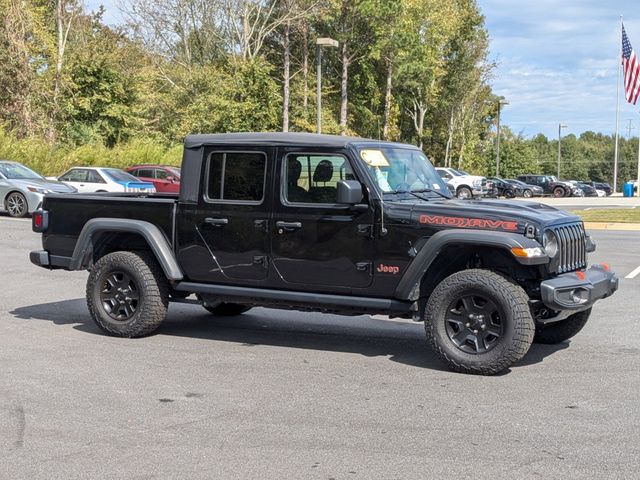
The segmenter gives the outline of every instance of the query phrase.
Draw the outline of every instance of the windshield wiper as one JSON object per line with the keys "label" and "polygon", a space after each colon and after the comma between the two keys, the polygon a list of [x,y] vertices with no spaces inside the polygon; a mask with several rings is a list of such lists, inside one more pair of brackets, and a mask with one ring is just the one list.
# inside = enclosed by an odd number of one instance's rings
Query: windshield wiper
{"label": "windshield wiper", "polygon": [[427,188],[422,188],[424,189],[414,190],[409,193],[434,193],[446,199],[450,199],[452,198],[436,190]]}

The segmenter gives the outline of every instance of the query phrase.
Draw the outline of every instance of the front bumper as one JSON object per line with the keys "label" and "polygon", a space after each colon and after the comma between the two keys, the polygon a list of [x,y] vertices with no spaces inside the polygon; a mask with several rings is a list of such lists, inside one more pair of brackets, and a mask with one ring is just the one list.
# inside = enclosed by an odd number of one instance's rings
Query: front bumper
{"label": "front bumper", "polygon": [[605,266],[595,265],[585,271],[581,271],[563,274],[549,280],[543,281],[540,286],[542,301],[550,309],[559,311],[570,310],[580,311],[589,308],[597,301],[613,294],[618,288],[619,281],[617,276]]}

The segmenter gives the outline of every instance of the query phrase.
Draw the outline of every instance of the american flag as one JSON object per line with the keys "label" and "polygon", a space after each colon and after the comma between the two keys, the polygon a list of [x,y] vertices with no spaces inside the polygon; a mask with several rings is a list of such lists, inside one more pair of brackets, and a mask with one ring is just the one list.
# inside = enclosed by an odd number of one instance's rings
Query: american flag
{"label": "american flag", "polygon": [[625,32],[624,26],[622,26],[622,62],[624,74],[624,78],[625,96],[627,101],[635,105],[640,92],[640,64]]}

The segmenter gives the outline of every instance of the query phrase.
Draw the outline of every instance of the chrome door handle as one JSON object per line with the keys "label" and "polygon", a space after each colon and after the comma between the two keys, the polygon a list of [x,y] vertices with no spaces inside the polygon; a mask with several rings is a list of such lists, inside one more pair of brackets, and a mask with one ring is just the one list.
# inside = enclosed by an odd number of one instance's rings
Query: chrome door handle
{"label": "chrome door handle", "polygon": [[229,222],[227,218],[214,218],[208,217],[204,219],[204,223],[208,225],[211,225],[217,227],[221,227],[228,224]]}
{"label": "chrome door handle", "polygon": [[283,233],[285,231],[290,232],[301,228],[303,223],[299,222],[291,222],[279,221],[275,223],[278,229],[279,233]]}

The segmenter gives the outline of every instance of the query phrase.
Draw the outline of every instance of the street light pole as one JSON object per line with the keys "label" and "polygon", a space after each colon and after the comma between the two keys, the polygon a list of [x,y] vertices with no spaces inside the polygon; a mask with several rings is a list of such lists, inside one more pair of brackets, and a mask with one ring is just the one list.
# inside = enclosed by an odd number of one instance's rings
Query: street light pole
{"label": "street light pole", "polygon": [[498,102],[497,121],[497,129],[496,162],[496,177],[499,177],[500,163],[500,136],[501,138],[500,129],[500,120],[501,106],[510,104],[503,98],[500,98]]}
{"label": "street light pole", "polygon": [[558,181],[560,178],[560,174],[561,154],[561,134],[562,128],[567,128],[567,125],[562,125],[564,124],[559,123],[558,128],[558,147],[557,168],[557,177]]}
{"label": "street light pole", "polygon": [[321,92],[322,70],[322,46],[337,48],[339,44],[337,41],[330,38],[317,38],[316,43],[317,50],[316,55],[317,81],[317,90],[316,94],[317,110],[317,133],[321,135]]}

